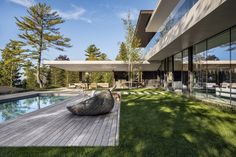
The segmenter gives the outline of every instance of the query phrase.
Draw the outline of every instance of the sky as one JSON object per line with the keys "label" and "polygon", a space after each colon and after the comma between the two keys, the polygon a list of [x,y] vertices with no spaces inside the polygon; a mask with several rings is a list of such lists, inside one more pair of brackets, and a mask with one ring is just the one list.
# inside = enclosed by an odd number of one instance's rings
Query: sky
{"label": "sky", "polygon": [[1,20],[0,25],[0,49],[3,49],[10,39],[19,39],[18,37],[19,31],[15,23],[15,17],[19,17],[27,15],[27,8],[39,2],[48,4],[53,8],[51,9],[58,11],[59,15],[65,19],[65,23],[61,24],[60,27],[61,33],[66,37],[70,38],[72,46],[71,48],[67,48],[62,52],[57,50],[51,49],[43,54],[43,58],[47,60],[53,60],[61,54],[66,55],[72,60],[85,60],[84,50],[91,44],[95,44],[100,50],[102,52],[107,54],[109,59],[114,60],[119,50],[119,43],[124,42],[125,32],[122,20],[127,14],[129,10],[131,13],[131,18],[136,23],[140,10],[151,10],[155,8],[157,0],[46,0],[0,0],[0,8],[1,12],[0,17]]}

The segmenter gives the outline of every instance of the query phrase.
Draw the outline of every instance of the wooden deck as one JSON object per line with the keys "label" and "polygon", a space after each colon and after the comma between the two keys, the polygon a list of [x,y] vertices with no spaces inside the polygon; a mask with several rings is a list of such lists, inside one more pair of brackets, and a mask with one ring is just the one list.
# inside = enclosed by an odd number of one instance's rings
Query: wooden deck
{"label": "wooden deck", "polygon": [[41,109],[34,112],[29,113],[25,115],[21,116],[14,120],[10,120],[2,123],[0,123],[0,146],[11,146],[15,147],[30,146],[114,146],[118,145],[119,140],[119,126],[120,104],[119,102],[116,102],[114,107],[111,113],[104,115],[88,117],[88,116],[81,117],[79,116],[73,115],[66,109],[65,104],[77,99],[74,97],[57,104]]}

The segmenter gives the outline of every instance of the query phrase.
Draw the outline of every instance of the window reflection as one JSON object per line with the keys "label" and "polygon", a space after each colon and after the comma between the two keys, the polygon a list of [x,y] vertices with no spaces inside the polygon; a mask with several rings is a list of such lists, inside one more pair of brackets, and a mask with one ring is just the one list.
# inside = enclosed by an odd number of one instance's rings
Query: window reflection
{"label": "window reflection", "polygon": [[[174,55],[173,58],[173,66],[171,61],[172,57],[163,60],[161,68],[163,72],[162,77],[164,81],[167,72],[173,72],[173,78],[172,87],[175,91],[190,92],[194,92],[192,94],[196,97],[202,99],[207,100],[221,104],[227,104],[236,105],[236,27],[228,30],[213,37],[199,43],[193,46],[193,55],[191,56],[188,50],[192,50],[192,48],[187,49]],[[192,64],[188,62],[192,60]],[[191,86],[191,88],[187,86]]]}
{"label": "window reflection", "polygon": [[231,103],[232,105],[236,105],[236,28],[233,28],[231,31],[231,49],[230,47],[231,51],[231,83],[232,81],[231,86]]}
{"label": "window reflection", "polygon": [[206,59],[207,63],[207,72],[208,70],[207,77],[207,83],[206,87],[207,87],[208,98],[220,103],[225,103],[229,104],[230,102],[230,72],[230,53],[229,49],[230,43],[230,31],[226,31],[226,32],[220,34],[208,40],[207,43],[208,47]]}
{"label": "window reflection", "polygon": [[194,46],[193,57],[193,71],[194,75],[193,84],[193,92],[195,96],[202,98],[202,97],[205,98],[206,96],[206,61],[206,42],[202,42]]}
{"label": "window reflection", "polygon": [[182,89],[184,93],[188,93],[188,62],[189,64],[188,50],[184,50],[182,54],[182,62],[183,66],[182,77],[182,82],[183,86]]}
{"label": "window reflection", "polygon": [[180,52],[175,55],[174,56],[174,65],[173,80],[174,78],[173,84],[172,86],[174,91],[181,91],[182,93],[182,73],[181,75],[183,67],[182,62],[182,52]]}

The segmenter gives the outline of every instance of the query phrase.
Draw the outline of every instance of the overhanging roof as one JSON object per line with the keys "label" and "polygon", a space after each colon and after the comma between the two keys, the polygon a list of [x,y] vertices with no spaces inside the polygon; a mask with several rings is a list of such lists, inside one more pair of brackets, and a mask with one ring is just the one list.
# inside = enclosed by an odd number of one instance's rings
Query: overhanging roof
{"label": "overhanging roof", "polygon": [[137,38],[141,40],[141,44],[140,47],[146,47],[149,42],[155,34],[155,33],[146,32],[145,30],[148,23],[152,15],[153,11],[154,10],[141,10],[139,16],[138,21],[136,26],[135,35]]}
{"label": "overhanging roof", "polygon": [[185,16],[165,35],[153,48],[144,58],[149,61],[162,60],[165,58],[175,54],[189,47],[217,34],[218,33],[223,31],[235,25],[236,25],[236,19],[235,21],[236,11],[236,0],[199,0]]}
{"label": "overhanging roof", "polygon": [[163,24],[174,9],[179,2],[181,0],[159,0],[156,8],[153,12],[153,13],[149,22],[146,28],[146,32],[157,32],[159,29]]}
{"label": "overhanging roof", "polygon": [[[90,72],[99,72],[124,71],[128,71],[128,63],[123,61],[44,61],[43,65],[50,65],[50,66],[70,71]],[[139,68],[140,66],[140,70],[145,71],[155,71],[159,68],[160,64],[161,63],[152,63],[145,61],[144,62],[139,64],[137,63],[134,64],[134,67]]]}

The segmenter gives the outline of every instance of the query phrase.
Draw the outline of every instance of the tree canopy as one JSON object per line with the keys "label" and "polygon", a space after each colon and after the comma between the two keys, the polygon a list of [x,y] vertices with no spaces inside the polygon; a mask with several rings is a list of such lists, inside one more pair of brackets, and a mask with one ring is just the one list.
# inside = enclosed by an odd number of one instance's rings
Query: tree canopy
{"label": "tree canopy", "polygon": [[14,86],[16,86],[20,84],[20,68],[23,66],[24,62],[26,49],[21,48],[26,45],[22,42],[14,40],[10,40],[10,41],[1,52],[2,51],[1,71],[1,75],[2,75],[0,79],[1,84],[13,87]]}
{"label": "tree canopy", "polygon": [[116,58],[116,60],[127,61],[128,61],[128,56],[126,46],[124,42],[123,41],[120,45],[119,53],[118,54]]}
{"label": "tree canopy", "polygon": [[58,25],[64,23],[64,21],[59,15],[57,12],[52,10],[50,6],[46,5],[46,4],[39,3],[35,5],[30,7],[27,11],[28,15],[23,17],[19,18],[16,17],[16,23],[20,30],[21,30],[21,34],[19,34],[19,36],[25,43],[26,45],[31,47],[28,56],[32,59],[36,60],[37,63],[36,70],[37,81],[41,89],[43,86],[43,82],[41,76],[41,65],[42,55],[43,51],[47,50],[50,48],[55,48],[55,49],[63,51],[65,47],[70,47],[71,45],[69,44],[70,40],[69,38],[65,38],[60,32],[58,27],[55,27]]}
{"label": "tree canopy", "polygon": [[89,45],[87,49],[85,50],[86,54],[85,53],[86,59],[87,60],[99,60],[100,56],[101,58],[101,53],[99,48],[97,48],[94,44],[90,44],[92,45]]}

